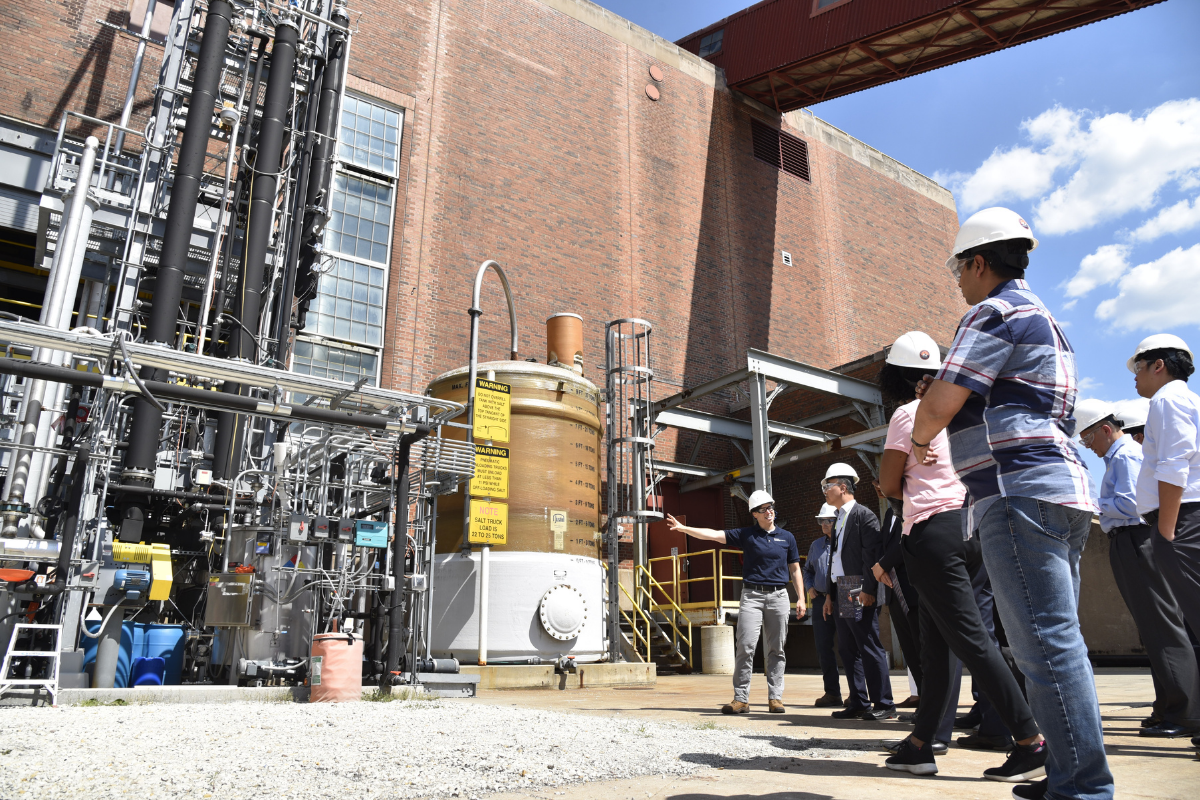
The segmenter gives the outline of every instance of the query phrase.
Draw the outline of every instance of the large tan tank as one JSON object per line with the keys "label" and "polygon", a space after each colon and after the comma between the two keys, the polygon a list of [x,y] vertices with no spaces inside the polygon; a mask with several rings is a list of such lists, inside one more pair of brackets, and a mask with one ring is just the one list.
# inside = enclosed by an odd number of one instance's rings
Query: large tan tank
{"label": "large tan tank", "polygon": [[[508,444],[495,443],[510,450],[510,475],[507,545],[493,547],[493,551],[559,553],[599,558],[600,461],[602,427],[599,388],[570,369],[529,362],[499,361],[478,364],[478,376],[489,379],[489,371],[495,371],[494,381],[511,385],[511,432]],[[458,493],[438,498],[437,553],[454,553],[461,545],[463,494],[461,487]],[[464,367],[440,375],[427,388],[433,397],[466,403],[468,369]],[[557,537],[551,525],[554,511],[567,512],[566,533]],[[445,436],[461,438],[466,435],[464,429],[444,428]]]}

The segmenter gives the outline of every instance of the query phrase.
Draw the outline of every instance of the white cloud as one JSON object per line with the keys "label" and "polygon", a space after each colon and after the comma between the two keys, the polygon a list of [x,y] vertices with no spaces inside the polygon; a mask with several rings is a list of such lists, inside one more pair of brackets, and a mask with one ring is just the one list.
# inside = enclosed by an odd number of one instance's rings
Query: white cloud
{"label": "white cloud", "polygon": [[1071,298],[1079,298],[1099,286],[1116,282],[1129,269],[1128,258],[1130,247],[1122,244],[1103,245],[1095,252],[1083,258],[1078,271],[1066,284],[1066,295]]}
{"label": "white cloud", "polygon": [[1165,235],[1184,232],[1200,225],[1200,197],[1190,201],[1184,200],[1159,212],[1155,217],[1145,222],[1130,234],[1131,240],[1139,242],[1149,242]]}
{"label": "white cloud", "polygon": [[[1200,182],[1200,99],[1166,102],[1138,118],[1122,112],[1087,118],[1083,112],[1056,107],[1022,123],[1021,127],[1031,144],[996,150],[972,173],[952,173],[936,176],[959,196],[963,209],[969,211],[1004,202],[1038,200],[1034,207],[1035,232],[1046,235],[1065,234],[1083,230],[1133,211],[1153,208],[1161,188],[1175,181],[1182,187]],[[1056,185],[1055,175],[1063,169],[1073,169],[1064,182]]]}
{"label": "white cloud", "polygon": [[1099,388],[1103,387],[1103,383],[1089,377],[1085,377],[1078,382],[1078,392],[1089,392]]}
{"label": "white cloud", "polygon": [[1125,330],[1161,331],[1169,328],[1193,325],[1200,326],[1200,243],[1187,249],[1176,248],[1154,261],[1136,266],[1121,278],[1118,296],[1102,301],[1094,313],[1098,319],[1111,321],[1115,327]]}

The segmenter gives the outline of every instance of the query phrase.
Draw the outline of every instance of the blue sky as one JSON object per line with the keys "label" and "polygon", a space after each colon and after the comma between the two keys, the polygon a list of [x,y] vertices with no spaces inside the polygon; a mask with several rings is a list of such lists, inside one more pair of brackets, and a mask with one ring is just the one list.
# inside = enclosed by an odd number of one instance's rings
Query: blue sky
{"label": "blue sky", "polygon": [[[1200,1],[1172,0],[1029,44],[813,106],[816,115],[953,189],[961,218],[989,205],[1008,205],[1030,221],[1040,242],[1027,274],[1033,286],[1064,324],[1078,354],[1083,395],[1113,401],[1135,397],[1132,378],[1123,364],[1138,342],[1150,333],[1174,332],[1200,352],[1200,50],[1194,39],[1200,28]],[[752,4],[745,0],[599,0],[600,4],[672,41]]]}

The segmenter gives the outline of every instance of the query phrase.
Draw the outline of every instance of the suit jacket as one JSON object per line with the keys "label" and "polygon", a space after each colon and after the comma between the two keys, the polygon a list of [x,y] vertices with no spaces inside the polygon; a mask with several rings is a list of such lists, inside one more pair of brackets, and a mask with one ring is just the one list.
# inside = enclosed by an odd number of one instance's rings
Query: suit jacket
{"label": "suit jacket", "polygon": [[884,556],[884,540],[880,530],[879,520],[864,504],[856,502],[850,511],[840,537],[835,524],[831,550],[830,567],[827,573],[830,579],[831,591],[834,584],[832,576],[833,553],[841,551],[844,575],[863,575],[862,591],[875,597],[878,604],[885,604],[887,599],[881,595],[886,587],[879,584],[872,574],[872,567]]}

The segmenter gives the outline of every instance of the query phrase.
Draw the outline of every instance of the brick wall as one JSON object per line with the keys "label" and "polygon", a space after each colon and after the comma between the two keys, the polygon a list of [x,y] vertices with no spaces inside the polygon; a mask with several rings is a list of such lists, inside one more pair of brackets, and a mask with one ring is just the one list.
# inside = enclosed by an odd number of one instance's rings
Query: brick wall
{"label": "brick wall", "polygon": [[[726,90],[713,67],[583,0],[359,0],[350,5],[358,26],[351,53],[349,88],[405,108],[382,377],[386,386],[420,391],[433,376],[467,362],[469,292],[476,267],[487,257],[501,261],[514,284],[523,356],[545,357],[544,319],[558,311],[579,313],[585,321],[587,375],[599,380],[605,320],[636,315],[654,323],[654,366],[664,394],[742,367],[746,348],[757,347],[828,369],[878,351],[905,330],[922,329],[947,344],[964,306],[943,263],[958,222],[947,192],[809,115],[780,115]],[[0,40],[10,57],[0,78],[0,113],[54,129],[67,108],[107,118],[120,114],[134,42],[96,25],[98,17],[124,26],[132,0],[29,0],[0,10]],[[781,127],[809,143],[812,182],[780,172],[752,156],[751,119]],[[490,275],[484,288],[481,358],[506,358],[508,336],[503,293]],[[711,438],[698,452],[701,463],[728,467],[741,458],[728,444]],[[695,439],[668,431],[660,439],[658,457],[686,461]],[[776,485],[808,486],[820,463],[786,469]],[[797,489],[794,515],[812,517],[816,493]],[[700,407],[726,414],[734,397],[730,393],[705,399]],[[142,95],[155,81],[159,48],[149,48]],[[663,71],[658,102],[647,97],[651,65]],[[794,256],[791,267],[781,262],[784,249]]]}

